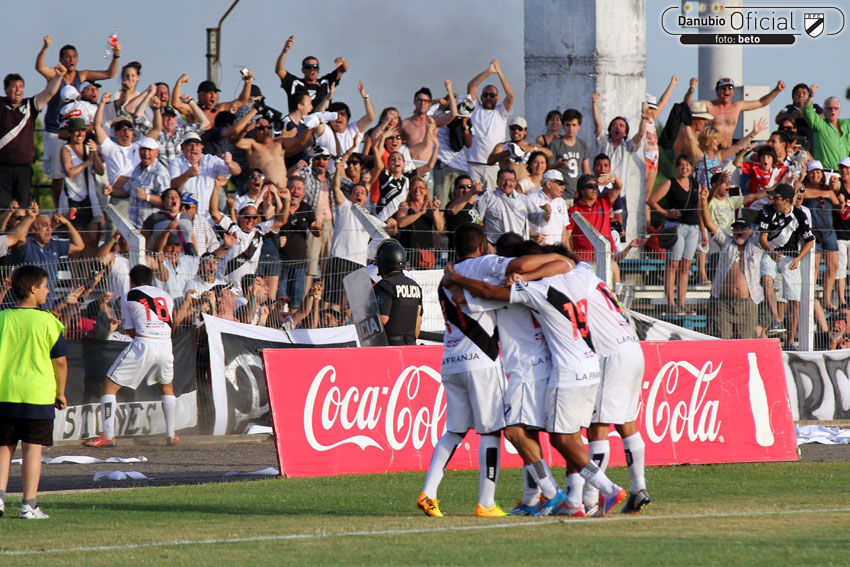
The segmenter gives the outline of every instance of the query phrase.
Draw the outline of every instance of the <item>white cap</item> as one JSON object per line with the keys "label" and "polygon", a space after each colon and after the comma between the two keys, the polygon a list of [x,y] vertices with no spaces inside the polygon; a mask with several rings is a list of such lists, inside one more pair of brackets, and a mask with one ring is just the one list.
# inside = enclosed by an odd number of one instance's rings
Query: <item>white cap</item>
{"label": "white cap", "polygon": [[657,108],[657,98],[651,94],[647,93],[646,95],[646,99],[645,99],[647,103],[650,108]]}
{"label": "white cap", "polygon": [[848,167],[850,167],[850,157],[844,157],[846,158],[842,158],[839,162],[839,166]]}
{"label": "white cap", "polygon": [[522,127],[523,129],[527,128],[527,123],[525,119],[521,116],[515,115],[511,120],[508,125],[509,127],[517,125]]}
{"label": "white cap", "polygon": [[139,148],[143,148],[152,150],[159,149],[158,143],[151,138],[147,137],[142,137],[140,141],[138,142]]}
{"label": "white cap", "polygon": [[185,135],[181,141],[181,145],[186,143],[189,141],[195,141],[199,143],[202,143],[201,137],[198,133],[194,132],[190,132]]}
{"label": "white cap", "polygon": [[813,161],[809,161],[806,165],[806,171],[809,172],[816,169],[821,170],[823,170],[823,166],[821,162],[817,160],[811,160]]}
{"label": "white cap", "polygon": [[66,85],[60,90],[60,95],[63,101],[72,101],[77,100],[80,95],[79,91],[72,85]]}
{"label": "white cap", "polygon": [[542,179],[543,181],[552,180],[562,183],[566,182],[565,181],[562,174],[559,170],[555,169],[551,169],[546,171],[543,175]]}

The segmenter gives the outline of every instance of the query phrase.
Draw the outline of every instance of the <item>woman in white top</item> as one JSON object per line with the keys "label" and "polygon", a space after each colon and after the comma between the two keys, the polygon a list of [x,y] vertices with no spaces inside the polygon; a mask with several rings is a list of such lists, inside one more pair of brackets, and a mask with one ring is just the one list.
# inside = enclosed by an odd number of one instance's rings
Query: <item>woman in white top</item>
{"label": "woman in white top", "polygon": [[529,194],[535,193],[541,190],[542,186],[542,179],[543,175],[547,169],[548,163],[546,155],[540,151],[534,151],[530,155],[526,166],[530,174],[517,183],[522,193]]}
{"label": "woman in white top", "polygon": [[65,175],[64,186],[59,198],[58,211],[69,218],[84,240],[85,248],[79,255],[85,256],[93,254],[97,247],[98,239],[104,220],[98,198],[99,184],[95,179],[95,174],[102,176],[105,172],[105,165],[97,150],[97,146],[93,140],[86,141],[86,125],[82,118],[71,118],[68,124],[70,138],[67,144],[62,147],[60,155],[61,163]]}

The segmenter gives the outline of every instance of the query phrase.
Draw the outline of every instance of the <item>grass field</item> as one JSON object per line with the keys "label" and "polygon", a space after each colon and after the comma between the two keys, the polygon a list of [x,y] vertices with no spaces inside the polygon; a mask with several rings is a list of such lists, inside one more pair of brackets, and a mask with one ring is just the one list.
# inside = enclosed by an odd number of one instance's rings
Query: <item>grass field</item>
{"label": "grass field", "polygon": [[[0,520],[0,565],[244,565],[248,564],[349,565],[551,565],[573,560],[585,565],[769,565],[844,566],[850,563],[850,467],[845,463],[782,463],[668,467],[647,470],[653,505],[637,516],[614,514],[604,519],[509,518],[479,519],[472,515],[477,497],[478,471],[449,471],[439,493],[445,519],[424,517],[414,503],[424,477],[421,473],[306,479],[281,479],[186,486],[110,490],[41,495],[40,504],[52,517],[45,521],[25,521],[14,518],[20,501],[14,498],[7,504],[7,516]],[[521,490],[518,470],[502,470],[497,500],[508,509]],[[613,481],[629,486],[625,469],[610,470]],[[563,469],[554,472],[562,480]]]}

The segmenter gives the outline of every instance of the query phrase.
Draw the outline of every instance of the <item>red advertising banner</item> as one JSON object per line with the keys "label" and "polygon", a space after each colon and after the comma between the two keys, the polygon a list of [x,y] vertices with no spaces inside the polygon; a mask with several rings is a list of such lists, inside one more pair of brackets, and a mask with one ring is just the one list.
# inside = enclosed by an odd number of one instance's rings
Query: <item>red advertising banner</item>
{"label": "red advertising banner", "polygon": [[[263,351],[269,398],[281,474],[294,477],[418,470],[427,470],[432,452],[445,427],[445,400],[439,373],[442,346],[327,349],[319,354],[313,349],[267,349]],[[780,349],[776,340],[641,342],[647,362],[637,423],[645,441],[647,465],[797,460],[796,443]],[[450,462],[449,468],[478,468],[478,436],[470,431]],[[523,464],[513,448],[503,439],[502,466],[509,467]],[[612,431],[611,465],[624,464],[622,445]],[[564,460],[545,443],[544,455],[550,463],[562,465]]]}

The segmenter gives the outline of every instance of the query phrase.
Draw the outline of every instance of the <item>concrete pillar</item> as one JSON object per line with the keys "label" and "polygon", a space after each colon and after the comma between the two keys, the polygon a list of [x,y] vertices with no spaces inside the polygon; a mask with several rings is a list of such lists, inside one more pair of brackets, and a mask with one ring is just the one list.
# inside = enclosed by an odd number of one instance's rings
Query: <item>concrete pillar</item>
{"label": "concrete pillar", "polygon": [[[628,119],[632,136],[637,130],[640,119],[641,104],[645,99],[646,21],[644,0],[525,0],[525,65],[526,77],[525,110],[530,137],[545,131],[544,118],[549,109],[577,108],[585,116],[579,136],[594,150],[595,140],[591,108],[591,92],[601,92],[600,111],[604,129],[614,116],[621,115]],[[626,207],[628,211],[627,239],[645,232],[645,168],[643,151],[639,149],[631,168],[631,174],[625,182]]]}

